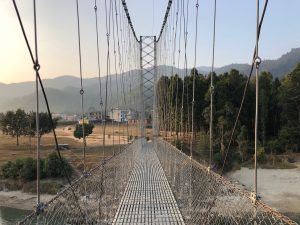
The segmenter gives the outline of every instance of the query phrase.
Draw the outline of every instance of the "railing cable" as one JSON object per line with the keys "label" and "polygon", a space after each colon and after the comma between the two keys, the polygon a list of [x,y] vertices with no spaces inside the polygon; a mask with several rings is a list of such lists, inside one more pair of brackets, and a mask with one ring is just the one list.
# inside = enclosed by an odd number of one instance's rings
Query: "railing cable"
{"label": "railing cable", "polygon": [[197,0],[196,5],[196,29],[195,40],[195,44],[194,49],[195,47],[194,54],[194,61],[193,78],[192,95],[192,131],[190,147],[190,153],[191,159],[193,156],[193,150],[194,132],[194,120],[195,112],[194,114],[195,102],[195,88],[196,74],[196,70],[197,54],[197,50],[198,32],[198,22],[199,0]]}
{"label": "railing cable", "polygon": [[214,76],[214,71],[215,55],[215,51],[216,33],[216,23],[217,5],[217,0],[214,0],[214,14],[213,31],[212,58],[211,74],[210,93],[210,158],[209,165],[210,169],[212,167],[213,155],[213,114],[213,106],[214,88],[214,80],[213,82]]}

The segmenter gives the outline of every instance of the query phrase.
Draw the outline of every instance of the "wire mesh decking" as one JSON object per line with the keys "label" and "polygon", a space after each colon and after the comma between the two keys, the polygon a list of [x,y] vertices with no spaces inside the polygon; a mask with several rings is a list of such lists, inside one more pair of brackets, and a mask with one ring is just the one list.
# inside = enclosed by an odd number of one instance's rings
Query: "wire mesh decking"
{"label": "wire mesh decking", "polygon": [[113,225],[130,225],[149,224],[158,225],[162,224],[167,225],[184,225],[184,221],[178,208],[177,204],[161,166],[154,150],[152,143],[145,143],[142,148],[137,151],[137,155],[136,162],[134,167],[123,197],[115,218]]}

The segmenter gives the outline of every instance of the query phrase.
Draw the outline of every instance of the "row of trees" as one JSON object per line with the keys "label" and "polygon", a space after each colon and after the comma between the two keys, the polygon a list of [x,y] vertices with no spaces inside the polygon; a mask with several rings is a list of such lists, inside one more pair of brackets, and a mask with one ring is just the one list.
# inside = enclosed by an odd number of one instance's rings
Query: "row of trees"
{"label": "row of trees", "polygon": [[[13,136],[11,137],[16,137],[17,147],[19,144],[19,138],[22,136],[27,136],[30,138],[36,135],[36,113],[34,112],[26,113],[23,109],[18,109],[15,111],[7,111],[6,113],[0,114],[0,126],[3,134]],[[47,113],[41,112],[39,115],[39,139],[45,134],[51,132],[52,128],[51,121]],[[56,127],[58,119],[53,119],[54,127]]]}
{"label": "row of trees", "polygon": [[[273,79],[272,74],[265,72],[260,73],[259,112],[259,135],[260,145],[263,150],[276,153],[292,150],[296,152],[300,152],[300,62],[295,70],[280,80],[278,78]],[[197,70],[192,70],[191,75],[187,76],[183,79],[175,75],[170,77],[164,76],[160,78],[157,88],[158,94],[158,108],[161,130],[172,130],[178,133],[187,133],[191,132],[193,75],[195,71],[195,84],[194,125],[195,131],[209,134],[210,106],[210,75],[206,76],[199,74]],[[247,77],[236,70],[216,76],[214,73],[214,96],[213,113],[214,119],[213,123],[214,143],[217,157],[221,158],[229,141],[230,136],[241,101]],[[233,138],[233,147],[237,149],[242,161],[253,154],[254,125],[255,105],[255,79],[252,79],[249,85],[244,104],[238,124],[236,132]]]}

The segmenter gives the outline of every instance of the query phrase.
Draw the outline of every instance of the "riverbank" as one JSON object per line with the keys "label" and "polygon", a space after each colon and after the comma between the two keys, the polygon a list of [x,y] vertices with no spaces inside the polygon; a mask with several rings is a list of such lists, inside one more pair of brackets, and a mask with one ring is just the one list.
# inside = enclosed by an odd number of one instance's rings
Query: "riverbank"
{"label": "riverbank", "polygon": [[[37,199],[36,195],[26,193],[19,191],[0,191],[0,206],[15,208],[25,210],[34,210],[34,208],[36,204]],[[41,196],[41,201],[43,202],[47,202],[52,199],[55,196],[46,194]]]}
{"label": "riverbank", "polygon": [[[300,167],[294,169],[258,169],[258,195],[262,197],[262,201],[266,203],[276,210],[286,215],[299,222],[300,218]],[[241,169],[227,174],[228,177],[242,184],[249,190],[253,190],[254,172],[255,170],[243,167]]]}

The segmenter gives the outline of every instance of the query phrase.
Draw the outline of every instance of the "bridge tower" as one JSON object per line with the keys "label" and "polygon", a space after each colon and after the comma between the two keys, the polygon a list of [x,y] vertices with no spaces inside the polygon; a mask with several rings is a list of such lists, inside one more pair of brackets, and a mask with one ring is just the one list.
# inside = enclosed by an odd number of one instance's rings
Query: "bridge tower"
{"label": "bridge tower", "polygon": [[[156,103],[156,94],[157,72],[157,62],[156,51],[157,53],[156,44],[156,36],[140,36],[140,67],[141,71],[140,82],[140,94],[141,92],[140,101],[140,122],[141,136],[145,137],[149,135],[158,136],[158,125]],[[146,127],[150,127],[151,125],[153,130],[152,134],[146,134]]]}

